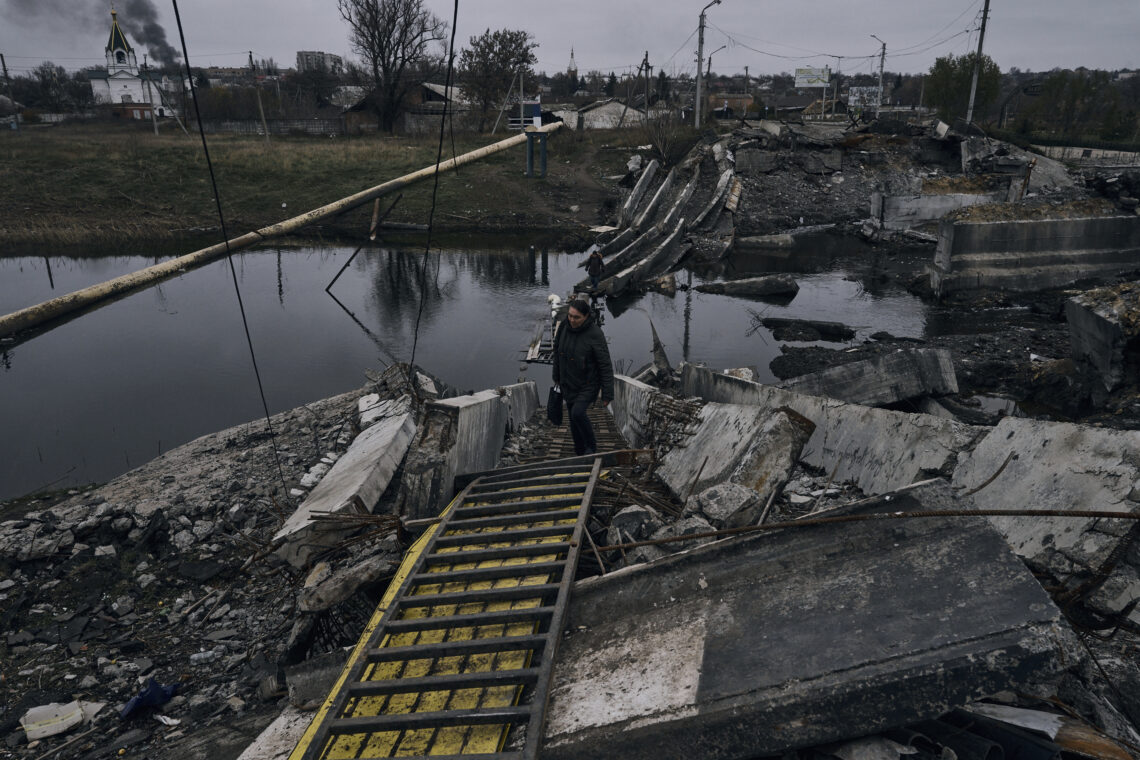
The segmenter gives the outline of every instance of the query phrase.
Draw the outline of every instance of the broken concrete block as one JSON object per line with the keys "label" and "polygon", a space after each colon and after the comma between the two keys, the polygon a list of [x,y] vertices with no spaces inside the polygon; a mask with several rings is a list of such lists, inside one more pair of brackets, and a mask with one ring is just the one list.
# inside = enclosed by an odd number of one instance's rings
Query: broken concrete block
{"label": "broken concrete block", "polygon": [[429,402],[426,406],[424,420],[406,461],[396,505],[397,512],[410,519],[433,518],[451,497],[454,480],[457,475],[493,469],[498,463],[507,431],[532,416],[538,407],[537,389],[533,380],[462,396]]}
{"label": "broken concrete block", "polygon": [[695,290],[708,293],[732,295],[763,296],[780,295],[795,295],[800,290],[795,277],[789,274],[777,274],[736,280],[705,283],[695,286]]}
{"label": "broken concrete block", "polygon": [[620,511],[614,515],[607,531],[606,541],[611,545],[646,540],[665,524],[658,513],[648,506],[633,505]]}
{"label": "broken concrete block", "polygon": [[368,512],[372,510],[387,486],[408,449],[416,428],[409,401],[405,399],[404,403],[391,409],[392,414],[363,431],[274,536],[274,542],[283,542],[277,553],[296,567],[303,567],[314,553],[337,542],[352,529],[335,528],[326,523],[318,524],[314,513]]}
{"label": "broken concrete block", "polygon": [[637,760],[707,757],[730,760],[780,754],[787,750],[874,733],[939,715],[971,700],[1045,679],[1056,673],[1054,636],[1062,619],[1049,598],[996,532],[984,520],[929,520],[823,526],[710,544],[633,569],[577,584],[554,672],[541,756],[550,760],[594,759],[603,746],[608,756]]}
{"label": "broken concrete block", "polygon": [[731,476],[731,481],[744,486],[756,494],[757,499],[748,504],[742,504],[738,510],[724,520],[727,527],[736,527],[755,523],[771,497],[782,489],[800,458],[803,447],[814,431],[815,424],[792,409],[777,409],[765,420],[752,445]]}
{"label": "broken concrete block", "polygon": [[[911,414],[863,406],[820,397],[810,396],[740,379],[709,369],[685,363],[682,367],[682,391],[685,395],[722,403],[754,405],[770,409],[788,406],[816,424],[816,429],[802,451],[804,463],[835,474],[835,482],[853,482],[865,493],[872,494],[893,490],[925,478],[953,473],[960,452],[969,448],[991,430],[920,414]],[[628,426],[636,430],[641,422],[630,422]],[[647,398],[641,408],[649,408]]]}
{"label": "broken concrete block", "polygon": [[648,415],[648,405],[653,395],[658,393],[657,389],[643,382],[621,375],[615,375],[615,397],[611,407],[614,414],[614,422],[624,438],[631,446],[637,448],[644,445],[646,438],[644,431]]}
{"label": "broken concrete block", "polygon": [[751,510],[758,502],[762,510],[763,505],[758,494],[751,489],[736,483],[726,482],[709,487],[696,494],[691,501],[712,525],[723,528],[727,521],[742,510]]}
{"label": "broken concrete block", "polygon": [[[779,340],[790,340],[799,339],[841,342],[852,340],[855,336],[855,331],[846,325],[836,322],[770,317],[764,317],[761,321],[762,325],[772,331],[774,336]],[[797,335],[807,334],[812,337],[802,338],[789,336],[781,337],[781,331],[793,331]]]}
{"label": "broken concrete block", "polygon": [[[704,518],[696,515],[690,515],[660,528],[652,536],[652,540],[659,540],[697,534],[704,534],[712,532],[716,529]],[[712,537],[706,536],[702,538],[695,538],[689,541],[679,541],[661,546],[666,553],[674,553],[687,550],[699,545],[714,540]]]}
{"label": "broken concrete block", "polygon": [[660,167],[660,163],[655,158],[647,165],[633,189],[620,210],[619,214],[618,227],[628,227],[634,216],[637,207],[647,191],[655,176],[657,171]]}
{"label": "broken concrete block", "polygon": [[755,148],[737,150],[736,157],[736,170],[739,174],[768,173],[780,168],[780,157],[778,153]]}
{"label": "broken concrete block", "polygon": [[957,393],[958,389],[951,354],[943,349],[901,350],[869,359],[841,365],[815,373],[790,379],[779,385],[784,388],[809,395],[829,397],[868,406],[884,406],[906,400],[923,397]]}
{"label": "broken concrete block", "polygon": [[1126,380],[1135,380],[1139,367],[1137,357],[1140,353],[1140,282],[1128,282],[1120,285],[1092,290],[1069,299],[1065,306],[1066,319],[1069,324],[1073,358],[1093,368],[1102,381],[1106,390],[1112,391],[1124,384]]}
{"label": "broken concrete block", "polygon": [[681,499],[720,483],[731,480],[757,493],[763,501],[786,480],[814,426],[811,422],[791,410],[761,410],[755,407],[724,404],[708,404],[701,408],[695,428],[685,444],[675,446],[662,457],[657,473],[663,482]]}
{"label": "broken concrete block", "polygon": [[354,595],[360,588],[393,574],[397,564],[390,558],[382,556],[372,556],[358,563],[324,575],[307,582],[298,595],[298,609],[302,612],[319,612],[330,608]]}
{"label": "broken concrete block", "polygon": [[[1005,417],[971,451],[963,453],[953,475],[953,485],[968,490],[976,489],[1001,469],[997,477],[972,497],[979,508],[998,509],[1042,509],[1135,511],[1140,505],[1130,499],[1133,484],[1140,476],[1140,464],[1130,452],[1140,451],[1140,431],[1117,431],[1082,425]],[[1106,521],[1056,517],[1017,518],[997,517],[989,519],[1001,531],[1018,555],[1030,560],[1045,560],[1051,551],[1061,552],[1069,560],[1092,568],[1098,565],[1119,539],[1114,534],[1090,529]]]}

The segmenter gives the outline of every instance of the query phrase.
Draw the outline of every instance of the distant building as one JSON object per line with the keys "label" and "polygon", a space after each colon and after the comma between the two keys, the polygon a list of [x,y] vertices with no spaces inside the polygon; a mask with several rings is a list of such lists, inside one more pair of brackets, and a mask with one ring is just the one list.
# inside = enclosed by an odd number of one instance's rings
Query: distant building
{"label": "distant building", "polygon": [[116,10],[111,10],[112,19],[109,39],[105,49],[106,67],[86,71],[96,104],[115,105],[115,110],[128,118],[149,119],[152,107],[157,115],[164,116],[167,110],[162,101],[160,89],[164,83],[161,75],[148,69],[140,72],[135,53],[118,22]]}
{"label": "distant building", "polygon": [[343,57],[319,51],[298,51],[296,55],[296,72],[301,73],[307,71],[326,71],[332,74],[342,74],[344,70]]}
{"label": "distant building", "polygon": [[611,129],[621,127],[625,128],[643,125],[646,117],[644,111],[627,105],[615,98],[594,102],[577,109],[555,110],[553,115],[561,120],[572,129]]}

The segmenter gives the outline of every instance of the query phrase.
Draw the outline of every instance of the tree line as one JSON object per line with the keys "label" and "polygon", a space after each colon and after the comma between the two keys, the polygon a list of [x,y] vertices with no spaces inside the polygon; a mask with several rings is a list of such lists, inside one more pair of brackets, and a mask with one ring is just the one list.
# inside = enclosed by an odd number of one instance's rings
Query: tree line
{"label": "tree line", "polygon": [[[281,74],[272,60],[253,62],[248,82],[213,89],[205,72],[195,71],[204,118],[256,118],[260,107],[271,117],[300,118],[328,106],[339,87],[355,84],[365,96],[362,104],[374,113],[381,130],[392,133],[424,82],[443,84],[450,70],[453,86],[459,86],[480,130],[486,129],[500,109],[516,95],[520,76],[525,90],[533,93],[540,83],[557,99],[648,95],[649,102],[691,99],[694,88],[690,77],[669,78],[663,70],[651,77],[647,93],[643,71],[615,74],[592,70],[580,77],[575,72],[535,73],[537,41],[526,30],[488,29],[472,38],[448,61],[449,24],[426,8],[425,0],[337,0],[337,9],[348,29],[350,44],[359,61],[347,64],[345,72],[311,70]],[[1140,120],[1140,78],[1084,69],[1032,73],[1012,69],[1004,75],[992,57],[981,56],[975,101],[975,123],[1014,131],[1026,136],[1137,142]],[[965,117],[977,55],[939,57],[928,71],[921,74],[885,73],[883,79],[884,102],[891,105],[933,108],[947,122]],[[10,90],[14,99],[27,107],[53,111],[80,110],[92,106],[91,89],[83,71],[70,74],[48,61],[27,74],[11,79]],[[761,113],[765,103],[795,93],[793,74],[786,72],[764,78],[762,91],[754,77],[710,75],[709,91],[750,92],[754,98],[753,110]],[[877,86],[878,74],[839,75],[839,87]]]}

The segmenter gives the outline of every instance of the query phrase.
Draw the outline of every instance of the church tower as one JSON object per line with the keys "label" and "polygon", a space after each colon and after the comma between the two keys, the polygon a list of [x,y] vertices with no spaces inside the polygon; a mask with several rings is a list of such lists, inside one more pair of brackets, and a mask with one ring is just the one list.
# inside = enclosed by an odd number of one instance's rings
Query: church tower
{"label": "church tower", "polygon": [[117,12],[111,8],[112,21],[109,39],[105,50],[108,73],[112,76],[121,71],[133,75],[138,75],[137,61],[134,50],[129,43],[117,20]]}
{"label": "church tower", "polygon": [[570,61],[567,70],[567,75],[571,80],[576,80],[577,74],[578,69],[575,60],[573,47],[571,51]]}

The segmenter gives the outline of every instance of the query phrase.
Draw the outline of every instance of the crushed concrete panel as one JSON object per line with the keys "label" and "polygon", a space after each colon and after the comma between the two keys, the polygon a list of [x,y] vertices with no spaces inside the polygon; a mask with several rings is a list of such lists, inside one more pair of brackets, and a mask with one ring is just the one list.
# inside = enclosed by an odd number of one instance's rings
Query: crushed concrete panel
{"label": "crushed concrete panel", "polygon": [[1134,348],[1140,336],[1140,281],[1088,291],[1067,300],[1065,308],[1066,320],[1069,325],[1073,358],[1092,367],[1101,379],[1106,390],[1111,391],[1121,386],[1131,374],[1138,372]]}
{"label": "crushed concrete panel", "polygon": [[594,759],[602,746],[606,755],[631,760],[666,760],[698,757],[749,758],[880,731],[938,715],[974,699],[1049,677],[1056,672],[1055,641],[1061,618],[1048,596],[989,525],[981,520],[930,520],[891,524],[862,523],[828,526],[711,544],[643,566],[578,584],[554,672],[542,757],[554,760]]}
{"label": "crushed concrete panel", "polygon": [[289,706],[285,708],[277,718],[238,756],[237,760],[285,760],[291,755],[313,719],[313,713]]}
{"label": "crushed concrete panel", "polygon": [[375,422],[357,436],[344,455],[339,458],[273,538],[274,542],[284,542],[277,553],[295,567],[303,567],[313,554],[343,538],[346,530],[334,528],[326,523],[318,524],[314,518],[315,513],[333,513],[371,511],[383,493],[407,451],[416,430],[415,418],[410,409],[410,400],[405,399],[404,403],[389,409],[390,416]]}
{"label": "crushed concrete panel", "polygon": [[868,406],[884,406],[920,397],[953,394],[959,392],[951,354],[945,349],[913,349],[899,351],[837,366],[815,373],[794,378],[781,383],[781,387],[801,393],[832,398]]}
{"label": "crushed concrete panel", "polygon": [[1004,190],[999,193],[973,194],[962,193],[930,194],[888,195],[876,192],[872,194],[871,204],[873,217],[878,218],[884,228],[891,230],[902,230],[938,220],[950,212],[973,205],[1005,201],[1009,190]]}
{"label": "crushed concrete panel", "polygon": [[408,455],[396,503],[398,513],[411,519],[434,517],[451,497],[455,476],[492,469],[498,464],[505,436],[509,430],[534,414],[538,407],[537,391],[533,380],[463,396],[430,402],[427,406],[423,426]]}
{"label": "crushed concrete panel", "polygon": [[718,403],[756,405],[770,409],[789,407],[816,424],[815,431],[803,450],[804,463],[835,473],[835,481],[856,483],[865,493],[874,494],[892,490],[935,475],[951,475],[961,452],[968,449],[989,430],[922,414],[912,414],[868,407],[798,393],[737,378],[705,368],[685,363],[682,367],[682,393]]}
{"label": "crushed concrete panel", "polygon": [[625,440],[634,448],[641,448],[646,443],[645,426],[650,398],[659,391],[650,385],[620,374],[615,374],[614,391],[615,397],[611,405],[614,415],[615,424]]}
{"label": "crushed concrete panel", "polygon": [[[1118,431],[1068,423],[1048,422],[1006,417],[970,451],[963,454],[953,475],[954,486],[971,491],[990,479],[1005,464],[995,479],[972,496],[975,504],[982,509],[1040,509],[1136,511],[1140,504],[1130,498],[1140,480],[1140,431]],[[1096,519],[1034,517],[1030,518],[989,518],[1019,555],[1031,560],[1045,561],[1049,552],[1061,552],[1068,560],[1095,567],[1119,539],[1114,535],[1091,529],[1099,525]]]}

